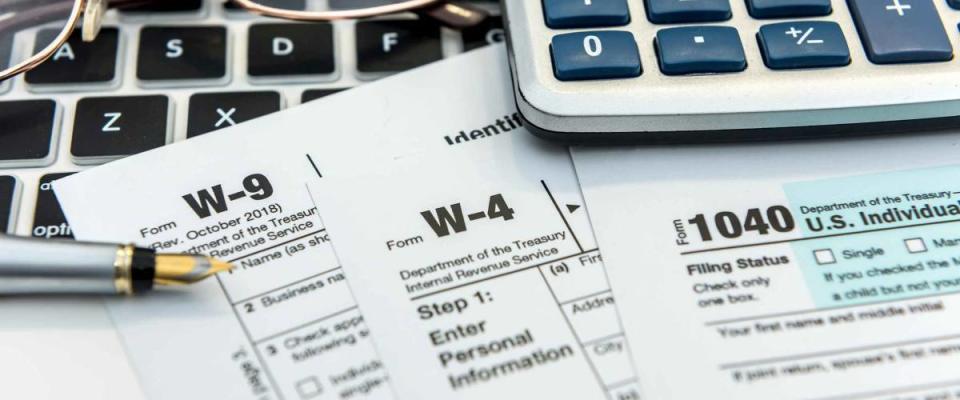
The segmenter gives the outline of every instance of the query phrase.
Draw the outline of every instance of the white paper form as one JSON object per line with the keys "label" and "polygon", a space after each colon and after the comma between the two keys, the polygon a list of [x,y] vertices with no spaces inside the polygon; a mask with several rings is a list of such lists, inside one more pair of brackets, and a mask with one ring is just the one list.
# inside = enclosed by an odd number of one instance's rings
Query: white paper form
{"label": "white paper form", "polygon": [[[241,263],[239,270],[174,294],[156,292],[142,298],[108,302],[109,309],[149,398],[383,398],[389,394],[384,388],[385,372],[367,339],[367,332],[329,246],[328,238],[309,199],[304,183],[317,174],[306,157],[308,150],[327,175],[353,171],[380,157],[447,149],[464,142],[481,143],[450,129],[454,126],[484,126],[491,116],[477,108],[476,97],[500,104],[511,104],[504,48],[496,47],[477,51],[280,113],[102,166],[57,182],[55,189],[79,240],[130,241],[168,251],[203,251]],[[510,112],[497,117],[506,132]],[[627,359],[623,347],[607,353]],[[475,151],[497,151],[497,146],[476,146]],[[504,136],[483,137],[488,143]],[[472,85],[455,91],[464,81]],[[431,129],[439,120],[443,129]]]}
{"label": "white paper form", "polygon": [[[358,301],[374,332],[392,332],[375,336],[400,398],[492,399],[532,395],[545,398],[610,399],[636,398],[638,393],[614,305],[566,148],[545,144],[519,130],[485,143],[470,143],[444,151],[368,166],[370,172],[319,178],[313,190],[335,242],[336,253],[347,272]],[[509,104],[487,104],[480,99],[469,109],[489,111],[490,122],[508,110]],[[477,151],[473,146],[489,146],[488,151]]]}
{"label": "white paper form", "polygon": [[[162,251],[197,251],[239,263],[238,269],[175,294],[153,293],[140,299],[108,299],[108,308],[146,393],[152,399],[216,398],[298,399],[385,398],[390,394],[385,384],[386,372],[376,357],[359,314],[304,184],[314,174],[304,157],[304,148],[330,159],[346,159],[362,165],[364,157],[381,150],[444,148],[447,142],[427,131],[412,128],[429,120],[391,121],[392,117],[427,111],[438,99],[462,96],[439,87],[423,83],[438,77],[452,81],[459,79],[462,62],[453,61],[451,66],[432,65],[406,74],[407,79],[388,79],[231,128],[104,165],[57,182],[55,190],[79,240],[130,241]],[[470,53],[467,63],[484,56]]]}
{"label": "white paper form", "polygon": [[631,149],[574,149],[575,164],[637,364],[645,396],[658,399],[723,398],[754,399],[960,399],[960,217],[960,165],[956,164],[960,134],[913,134],[894,137],[747,145],[658,147]]}
{"label": "white paper form", "polygon": [[[148,397],[159,399],[214,398],[300,399],[391,398],[385,372],[368,337],[368,332],[330,247],[329,238],[297,172],[275,158],[257,154],[283,154],[280,143],[236,143],[229,134],[169,151],[147,154],[120,167],[108,166],[73,181],[65,181],[58,189],[71,223],[76,223],[78,240],[131,241],[163,251],[200,252],[237,263],[234,271],[172,293],[161,290],[136,299],[108,299],[108,308]],[[115,190],[105,190],[108,182],[126,182]],[[226,146],[232,154],[216,152]]]}

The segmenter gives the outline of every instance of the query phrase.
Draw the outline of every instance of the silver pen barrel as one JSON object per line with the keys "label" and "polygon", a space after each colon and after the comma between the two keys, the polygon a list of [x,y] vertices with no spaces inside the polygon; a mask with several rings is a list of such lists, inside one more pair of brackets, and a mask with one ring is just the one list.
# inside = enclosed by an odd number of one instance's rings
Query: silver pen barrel
{"label": "silver pen barrel", "polygon": [[[0,235],[0,294],[65,293],[92,293],[113,294],[130,292],[129,262],[123,258],[132,256],[132,247],[112,244],[85,243],[61,240],[46,240]],[[127,276],[123,275],[126,267]]]}

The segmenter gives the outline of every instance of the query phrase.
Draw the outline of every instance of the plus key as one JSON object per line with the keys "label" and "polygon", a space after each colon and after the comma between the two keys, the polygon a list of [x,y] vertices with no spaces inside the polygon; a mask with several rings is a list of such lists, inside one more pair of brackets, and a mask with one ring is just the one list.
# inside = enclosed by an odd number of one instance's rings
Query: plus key
{"label": "plus key", "polygon": [[952,48],[941,20],[932,0],[848,0],[852,14],[868,57],[872,63],[881,64],[946,61],[952,59]]}

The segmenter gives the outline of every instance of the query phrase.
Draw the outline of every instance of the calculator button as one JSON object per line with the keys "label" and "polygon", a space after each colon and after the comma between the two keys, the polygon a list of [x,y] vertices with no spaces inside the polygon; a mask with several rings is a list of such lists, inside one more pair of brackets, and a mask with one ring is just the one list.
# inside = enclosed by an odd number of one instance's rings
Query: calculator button
{"label": "calculator button", "polygon": [[187,133],[188,138],[190,138],[219,129],[225,128],[281,110],[280,93],[272,91],[257,92],[209,93],[194,94],[190,97]]}
{"label": "calculator button", "polygon": [[0,234],[7,234],[12,233],[14,212],[16,208],[17,198],[17,179],[11,176],[0,176]]}
{"label": "calculator button", "polygon": [[358,70],[364,73],[373,73],[396,72],[407,70],[442,59],[442,51],[439,25],[431,21],[421,20],[378,20],[376,21],[361,21],[356,23]]}
{"label": "calculator button", "polygon": [[86,159],[90,162],[97,162],[133,154],[163,146],[167,141],[168,132],[169,100],[165,95],[110,97],[84,98],[77,101],[76,114],[73,129],[73,137],[71,153],[78,161]]}
{"label": "calculator button", "polygon": [[730,6],[728,0],[645,0],[647,14],[648,18],[651,22],[660,24],[669,23],[704,22],[729,20],[732,15]]}
{"label": "calculator button", "polygon": [[747,0],[747,4],[749,13],[752,17],[760,19],[767,18],[781,18],[800,17],[819,16],[828,15],[832,12],[832,8],[830,0]]}
{"label": "calculator button", "polygon": [[870,61],[877,64],[943,61],[952,59],[952,47],[932,0],[847,0],[858,31]]}
{"label": "calculator button", "polygon": [[32,237],[47,238],[73,238],[72,230],[68,224],[50,183],[56,180],[74,174],[72,173],[54,173],[43,175],[39,180],[39,185],[36,199],[33,226],[31,233]]}
{"label": "calculator button", "polygon": [[746,69],[746,60],[741,41],[736,29],[731,27],[709,26],[683,27],[664,29],[657,32],[656,43],[661,71],[668,75],[676,75],[702,73],[737,72]]}
{"label": "calculator button", "polygon": [[604,79],[627,78],[639,76],[642,72],[638,48],[632,33],[621,31],[594,31],[592,32],[580,32],[557,35],[552,39],[551,48],[555,78],[564,81]]}
{"label": "calculator button", "polygon": [[0,101],[0,167],[8,166],[13,167],[44,166],[52,163],[54,156],[51,148],[55,131],[56,103],[51,100]]}
{"label": "calculator button", "polygon": [[[118,30],[114,28],[103,28],[94,42],[86,42],[82,41],[79,29],[73,32],[66,43],[57,50],[51,57],[35,68],[25,74],[26,83],[35,84],[99,83],[113,81],[116,76],[116,66],[118,51]],[[55,40],[56,36],[60,33],[60,29],[47,29],[37,32],[34,52],[39,51]]]}
{"label": "calculator button", "polygon": [[226,77],[226,69],[227,35],[224,27],[144,27],[140,33],[139,52],[137,60],[137,78],[147,81],[213,79]]}
{"label": "calculator button", "polygon": [[334,89],[313,89],[304,91],[301,97],[301,103],[305,103],[337,93],[349,89],[347,88],[336,88]]}
{"label": "calculator button", "polygon": [[630,17],[626,0],[542,0],[547,27],[557,29],[614,26],[626,25],[630,21]]}
{"label": "calculator button", "polygon": [[253,76],[316,75],[330,74],[335,71],[333,26],[328,23],[258,24],[250,27],[248,41],[248,75]]}
{"label": "calculator button", "polygon": [[947,0],[947,4],[953,9],[958,10],[960,10],[960,0]]}
{"label": "calculator button", "polygon": [[839,25],[833,22],[819,21],[800,21],[765,25],[761,27],[759,34],[759,41],[765,63],[770,69],[785,69],[842,66],[849,64],[850,58],[848,47],[844,36]]}
{"label": "calculator button", "polygon": [[462,32],[464,51],[468,51],[486,46],[490,44],[499,43],[504,41],[505,37],[502,18],[494,17],[489,17],[479,25],[463,29]]}

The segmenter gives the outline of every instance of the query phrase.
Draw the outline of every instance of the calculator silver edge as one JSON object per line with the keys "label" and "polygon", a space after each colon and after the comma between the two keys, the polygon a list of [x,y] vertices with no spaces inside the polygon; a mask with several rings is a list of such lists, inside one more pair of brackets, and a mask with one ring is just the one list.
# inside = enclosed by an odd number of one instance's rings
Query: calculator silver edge
{"label": "calculator silver edge", "polygon": [[[660,73],[653,47],[653,38],[657,30],[676,25],[655,25],[647,21],[642,0],[629,0],[631,22],[627,26],[601,29],[627,30],[633,33],[640,49],[643,73],[639,78],[599,81],[561,82],[554,78],[549,51],[550,40],[556,34],[581,30],[553,30],[545,27],[540,1],[505,1],[503,5],[515,92],[519,111],[535,133],[557,139],[575,139],[629,137],[629,141],[670,141],[673,134],[681,140],[725,140],[727,134],[734,131],[750,136],[751,130],[774,128],[784,131],[781,137],[818,136],[818,128],[864,124],[867,129],[891,130],[883,124],[942,129],[960,124],[960,60],[939,63],[878,65],[868,62],[845,0],[832,0],[833,14],[824,17],[765,20],[751,19],[744,0],[730,0],[734,18],[720,23],[677,24],[737,26],[747,55],[748,67],[744,72],[731,74],[671,77]],[[851,53],[851,64],[846,67],[775,72],[763,64],[755,36],[761,25],[792,20],[825,20],[839,22]],[[960,11],[949,9],[945,1],[933,0],[956,53]],[[808,83],[814,79],[824,82],[822,86],[814,87]]]}

